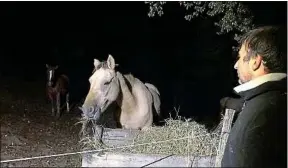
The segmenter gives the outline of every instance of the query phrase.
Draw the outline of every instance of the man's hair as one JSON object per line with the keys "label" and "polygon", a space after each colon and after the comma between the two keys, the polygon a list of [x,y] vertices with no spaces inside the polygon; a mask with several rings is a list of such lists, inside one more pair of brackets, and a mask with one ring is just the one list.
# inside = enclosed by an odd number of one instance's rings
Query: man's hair
{"label": "man's hair", "polygon": [[246,45],[246,48],[248,52],[247,56],[248,57],[243,59],[246,60],[250,60],[251,57],[255,57],[257,54],[261,56],[262,56],[264,65],[266,70],[270,73],[275,72],[286,72],[287,68],[287,29],[283,27],[269,26],[263,26],[265,27],[260,27],[252,30],[243,35],[240,41],[241,46],[242,44]]}

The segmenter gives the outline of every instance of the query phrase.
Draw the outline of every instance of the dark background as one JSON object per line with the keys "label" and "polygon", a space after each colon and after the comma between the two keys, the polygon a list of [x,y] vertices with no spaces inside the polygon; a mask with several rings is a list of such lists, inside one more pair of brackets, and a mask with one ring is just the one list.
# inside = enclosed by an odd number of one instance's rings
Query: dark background
{"label": "dark background", "polygon": [[[219,114],[219,100],[224,96],[232,95],[232,88],[237,85],[236,73],[233,67],[235,60],[232,53],[231,42],[227,36],[217,36],[212,26],[213,21],[197,19],[189,22],[184,19],[184,12],[177,2],[168,2],[164,9],[164,16],[152,18],[147,17],[148,6],[142,2],[0,2],[1,22],[1,38],[0,81],[6,77],[12,77],[19,80],[19,88],[23,80],[29,81],[46,80],[45,64],[59,65],[60,71],[66,73],[70,77],[72,90],[71,94],[73,101],[79,101],[86,96],[89,88],[88,79],[93,69],[93,58],[101,60],[107,59],[108,54],[112,54],[119,66],[119,71],[123,73],[131,73],[144,82],[153,83],[160,91],[162,104],[162,112],[167,115],[174,107],[181,106],[179,115],[188,116],[197,116],[201,118]],[[256,25],[270,25],[287,24],[287,2],[245,2],[253,12]],[[43,86],[43,94],[45,94],[45,86]]]}

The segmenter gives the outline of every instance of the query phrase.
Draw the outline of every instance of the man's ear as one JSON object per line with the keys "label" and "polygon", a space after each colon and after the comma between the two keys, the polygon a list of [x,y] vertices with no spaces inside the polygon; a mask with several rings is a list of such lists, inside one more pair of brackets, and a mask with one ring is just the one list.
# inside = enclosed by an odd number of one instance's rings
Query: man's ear
{"label": "man's ear", "polygon": [[261,56],[257,54],[254,58],[251,58],[250,62],[251,60],[251,67],[253,71],[255,71],[261,67],[261,65],[263,62],[262,63],[263,59],[262,56]]}

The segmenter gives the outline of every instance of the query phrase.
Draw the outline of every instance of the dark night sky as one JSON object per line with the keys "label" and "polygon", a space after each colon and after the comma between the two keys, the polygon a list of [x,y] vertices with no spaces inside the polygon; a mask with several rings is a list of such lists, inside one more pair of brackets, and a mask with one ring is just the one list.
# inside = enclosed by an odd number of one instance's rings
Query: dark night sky
{"label": "dark night sky", "polygon": [[[13,76],[20,79],[30,80],[45,79],[45,63],[59,64],[63,71],[67,73],[73,82],[76,96],[81,97],[87,93],[88,79],[93,67],[93,58],[106,59],[109,53],[113,55],[120,67],[121,72],[130,72],[144,82],[151,82],[159,88],[164,112],[174,107],[173,101],[181,106],[181,112],[186,115],[193,115],[197,113],[217,113],[220,98],[229,94],[236,83],[235,72],[232,68],[234,64],[229,44],[226,38],[218,37],[211,29],[201,27],[197,21],[191,22],[184,21],[183,12],[175,3],[176,8],[164,7],[164,17],[151,19],[147,17],[148,6],[141,2],[14,2],[0,2],[1,26],[1,39],[2,43],[0,69],[3,76]],[[247,2],[255,16],[256,25],[275,24],[287,24],[287,2]],[[222,49],[213,53],[219,45]],[[58,54],[54,51],[58,48]]]}

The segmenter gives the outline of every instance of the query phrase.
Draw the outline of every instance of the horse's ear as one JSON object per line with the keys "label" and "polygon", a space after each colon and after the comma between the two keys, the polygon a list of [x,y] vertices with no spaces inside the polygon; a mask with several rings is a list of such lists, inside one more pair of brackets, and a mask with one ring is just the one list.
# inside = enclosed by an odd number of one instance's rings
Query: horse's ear
{"label": "horse's ear", "polygon": [[48,64],[46,64],[46,68],[49,68]]}
{"label": "horse's ear", "polygon": [[58,67],[58,64],[55,68],[55,71]]}
{"label": "horse's ear", "polygon": [[98,59],[94,59],[94,65],[96,69],[100,63],[100,61]]}
{"label": "horse's ear", "polygon": [[110,55],[108,55],[107,64],[110,69],[114,69],[115,67],[115,61],[112,55],[108,54]]}

